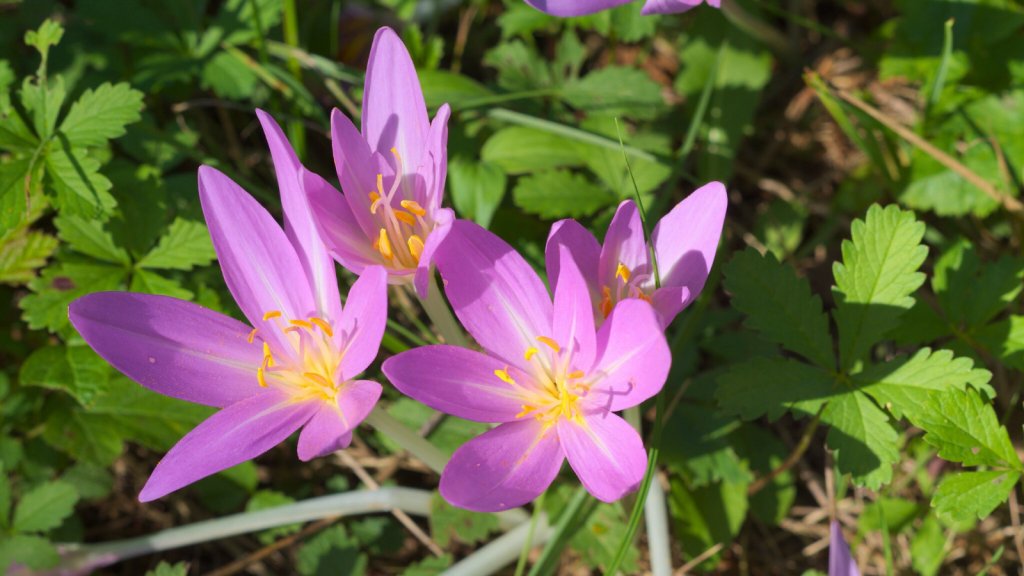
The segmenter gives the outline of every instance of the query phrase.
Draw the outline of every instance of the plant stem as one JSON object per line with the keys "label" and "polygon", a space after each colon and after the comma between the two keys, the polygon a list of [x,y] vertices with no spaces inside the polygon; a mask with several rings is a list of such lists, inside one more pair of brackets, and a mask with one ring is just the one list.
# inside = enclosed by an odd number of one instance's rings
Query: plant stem
{"label": "plant stem", "polygon": [[547,490],[546,490],[535,500],[534,507],[534,511],[532,516],[528,533],[523,545],[521,553],[515,571],[515,576],[522,576],[525,569],[529,552],[533,545],[534,538],[534,534],[539,517],[544,514],[543,510],[543,506]]}
{"label": "plant stem", "polygon": [[542,512],[535,516],[536,524],[536,530],[533,522],[522,524],[473,553],[444,572],[444,576],[486,576],[497,572],[515,560],[523,546],[532,546],[549,542],[556,531],[549,525],[547,515]]}
{"label": "plant stem", "polygon": [[468,347],[468,343],[460,325],[449,308],[442,295],[440,288],[435,277],[429,285],[427,298],[420,300],[421,304],[445,342],[447,344],[464,347]]}
{"label": "plant stem", "polygon": [[387,436],[411,454],[422,461],[433,470],[440,474],[450,458],[435,446],[386,412],[379,406],[375,406],[364,422]]}
{"label": "plant stem", "polygon": [[651,571],[654,576],[672,576],[671,548],[667,510],[667,505],[664,490],[660,482],[655,478],[651,483],[647,499],[645,503],[645,514]]}

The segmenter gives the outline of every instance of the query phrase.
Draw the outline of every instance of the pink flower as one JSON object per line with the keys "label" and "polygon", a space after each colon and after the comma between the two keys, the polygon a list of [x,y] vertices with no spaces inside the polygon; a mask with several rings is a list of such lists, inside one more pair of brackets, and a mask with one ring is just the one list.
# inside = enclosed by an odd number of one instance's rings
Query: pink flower
{"label": "pink flower", "polygon": [[221,172],[207,166],[199,169],[199,195],[226,283],[252,327],[190,302],[162,296],[120,292],[95,292],[73,302],[68,310],[72,323],[94,350],[132,379],[161,394],[222,409],[189,433],[161,460],[141,493],[140,501],[154,500],[202,478],[262,454],[304,426],[298,442],[298,456],[306,461],[349,445],[352,430],[364,419],[382,393],[379,383],[354,379],[375,359],[385,327],[387,307],[386,273],[382,266],[367,267],[350,291],[344,311],[340,302],[334,265],[318,239],[300,188],[323,187],[326,183],[304,170],[277,124],[267,114],[259,112],[271,149],[281,191],[285,217],[283,230],[263,207]]}
{"label": "pink flower", "polygon": [[588,230],[574,220],[561,220],[553,226],[547,243],[546,254],[548,277],[554,288],[559,280],[559,253],[563,246],[568,249],[583,274],[595,306],[595,321],[599,327],[619,302],[636,299],[648,301],[660,315],[663,327],[667,327],[679,312],[692,302],[701,292],[713,263],[720,237],[727,205],[726,191],[722,183],[712,182],[697,190],[671,210],[654,228],[651,235],[661,280],[661,289],[655,287],[649,247],[645,241],[641,219],[634,201],[623,201],[608,228],[603,247]]}
{"label": "pink flower", "polygon": [[[526,0],[529,5],[541,11],[554,16],[563,17],[583,16],[607,10],[628,3],[633,0]],[[646,0],[641,12],[643,15],[683,13],[701,4],[705,0]],[[721,0],[707,0],[707,4],[715,8],[720,8]]]}
{"label": "pink flower", "polygon": [[656,394],[665,383],[672,357],[655,313],[647,304],[637,301],[623,302],[596,331],[588,287],[567,248],[561,248],[558,283],[552,300],[539,276],[512,247],[472,222],[457,220],[436,255],[449,300],[461,322],[487,354],[453,346],[425,346],[389,358],[382,367],[387,376],[401,392],[438,410],[473,421],[502,423],[459,448],[442,473],[440,492],[451,504],[476,511],[500,511],[527,503],[547,489],[566,457],[586,488],[602,501],[613,501],[638,488],[648,461],[640,435],[614,412],[637,405]]}
{"label": "pink flower", "polygon": [[335,108],[332,117],[332,137],[335,160],[343,195],[327,185],[306,190],[317,227],[330,254],[344,267],[359,275],[367,266],[382,265],[387,269],[389,284],[405,284],[413,282],[421,299],[426,297],[434,251],[446,235],[455,215],[450,209],[441,208],[447,168],[447,123],[450,113],[448,105],[443,104],[430,124],[416,71],[408,52],[393,30],[384,26],[376,33],[369,58],[363,101],[361,135],[347,117]]}
{"label": "pink flower", "polygon": [[838,521],[833,520],[831,524],[831,541],[829,553],[829,576],[860,576],[860,573],[855,562],[852,558]]}

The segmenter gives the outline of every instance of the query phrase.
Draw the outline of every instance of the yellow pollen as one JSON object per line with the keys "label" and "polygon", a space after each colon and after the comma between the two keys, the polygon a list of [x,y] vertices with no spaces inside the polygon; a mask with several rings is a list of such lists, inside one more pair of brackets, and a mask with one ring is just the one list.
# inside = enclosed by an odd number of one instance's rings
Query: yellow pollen
{"label": "yellow pollen", "polygon": [[276,318],[281,316],[281,312],[279,311],[270,311],[266,313],[265,313],[263,317],[263,321],[267,321],[271,319]]}
{"label": "yellow pollen", "polygon": [[411,214],[404,212],[394,212],[394,216],[401,221],[411,226],[415,226],[416,222],[415,218]]}
{"label": "yellow pollen", "polygon": [[294,326],[298,326],[312,330],[314,326],[309,322],[302,320],[289,320],[289,324]]}
{"label": "yellow pollen", "polygon": [[540,336],[536,338],[538,341],[547,345],[553,349],[556,353],[560,353],[560,348],[559,344],[552,339],[544,336]]}
{"label": "yellow pollen", "polygon": [[495,370],[495,375],[507,383],[511,384],[515,384],[515,382],[509,375],[507,371],[508,367],[503,370]]}
{"label": "yellow pollen", "polygon": [[382,228],[380,231],[377,248],[385,259],[390,260],[394,257],[387,234],[386,230]]}
{"label": "yellow pollen", "polygon": [[[372,202],[377,202],[375,201],[381,200],[381,196],[379,193],[375,192],[371,192],[370,194],[369,192],[369,197]],[[378,179],[382,176],[378,175]],[[380,184],[377,185],[380,186]]]}
{"label": "yellow pollen", "polygon": [[572,379],[576,379],[583,378],[585,374],[582,370],[577,370],[567,375],[567,378]]}
{"label": "yellow pollen", "polygon": [[329,337],[333,337],[333,331],[329,324],[325,321],[319,318],[315,317],[310,317],[309,321],[317,326]]}
{"label": "yellow pollen", "polygon": [[316,373],[310,372],[303,372],[302,375],[311,380],[322,386],[329,388],[334,388],[322,375]]}
{"label": "yellow pollen", "polygon": [[258,330],[258,328],[254,328],[250,333],[247,338],[248,343],[250,343],[250,344],[254,342],[254,338]]}
{"label": "yellow pollen", "polygon": [[536,407],[531,405],[522,405],[523,411],[516,415],[516,419],[524,416],[537,409]]}
{"label": "yellow pollen", "polygon": [[265,388],[268,386],[265,380],[264,371],[264,367],[260,367],[257,372],[258,381],[260,386]]}
{"label": "yellow pollen", "polygon": [[426,214],[426,210],[420,205],[416,202],[411,200],[404,200],[399,204],[404,208],[410,212],[418,216],[423,216]]}
{"label": "yellow pollen", "polygon": [[525,359],[526,361],[530,361],[530,360],[534,354],[538,353],[539,351],[536,347],[531,347],[526,350],[525,355]]}
{"label": "yellow pollen", "polygon": [[616,272],[616,277],[621,277],[624,282],[628,282],[630,277],[630,270],[620,262],[617,267]]}
{"label": "yellow pollen", "polygon": [[418,265],[424,246],[423,241],[416,235],[412,235],[407,242],[410,252],[414,259]]}

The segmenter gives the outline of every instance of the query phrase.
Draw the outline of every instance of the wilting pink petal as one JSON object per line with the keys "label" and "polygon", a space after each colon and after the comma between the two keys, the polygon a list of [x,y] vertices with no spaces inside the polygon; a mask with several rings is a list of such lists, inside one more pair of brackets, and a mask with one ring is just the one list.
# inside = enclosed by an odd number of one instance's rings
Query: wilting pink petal
{"label": "wilting pink petal", "polygon": [[[592,233],[575,220],[567,219],[556,222],[552,227],[545,247],[546,269],[549,283],[553,292],[557,290],[558,279],[560,272],[560,246],[564,246],[568,249],[588,286],[592,302],[596,306],[601,300],[602,296],[598,279],[598,265],[602,248]],[[603,321],[603,315],[599,318]]]}
{"label": "wilting pink petal", "polygon": [[588,373],[588,378],[601,377],[600,381],[591,386],[590,394],[586,398],[587,402],[613,412],[635,406],[656,394],[663,386],[668,374],[672,358],[658,318],[653,309],[643,301],[632,299],[618,304],[597,333],[597,360],[593,368]]}
{"label": "wilting pink petal", "polygon": [[435,260],[445,282],[445,291],[461,323],[487,352],[506,363],[528,371],[533,370],[524,359],[524,351],[537,344],[537,336],[550,336],[552,324],[552,303],[543,283],[527,262],[510,246],[492,233],[471,222],[456,219],[446,240],[435,254]]}
{"label": "wilting pink petal", "polygon": [[271,322],[262,320],[265,313],[278,310],[287,318],[306,318],[316,313],[316,307],[309,283],[295,251],[280,227],[259,203],[227,177],[213,168],[202,166],[199,170],[199,195],[216,252],[228,287],[242,311],[254,327],[259,328],[263,337],[274,342],[279,350],[291,350],[291,345],[281,331]]}
{"label": "wilting pink petal", "polygon": [[160,461],[139,496],[140,501],[147,502],[156,499],[205,477],[256,457],[284,440],[310,419],[320,405],[316,402],[294,402],[292,397],[276,390],[270,390],[228,406],[198,426],[187,435]]}
{"label": "wilting pink petal", "polygon": [[523,409],[520,394],[509,384],[495,375],[495,371],[506,369],[506,364],[500,360],[462,347],[443,345],[416,348],[390,358],[383,363],[383,372],[399,391],[437,410],[465,419],[480,422],[512,422]]}
{"label": "wilting pink petal", "polygon": [[529,502],[541,494],[555,478],[564,460],[559,444],[559,438],[554,428],[534,418],[527,418],[521,421],[502,424],[471,440],[457,450],[443,471],[439,489],[443,497],[453,505],[480,512],[495,512],[520,506]]}
{"label": "wilting pink petal", "polygon": [[567,347],[571,358],[568,371],[580,370],[589,371],[595,359],[596,341],[593,307],[587,285],[568,248],[563,245],[560,249],[560,269],[557,287],[554,292],[553,339],[562,346]]}
{"label": "wilting pink petal", "polygon": [[829,576],[860,576],[860,573],[855,562],[851,556],[850,551],[838,522],[833,520],[831,524],[831,541],[829,553]]}
{"label": "wilting pink petal", "polygon": [[342,314],[341,323],[336,327],[335,340],[341,347],[340,379],[345,380],[351,379],[365,370],[376,357],[386,327],[387,313],[387,273],[382,266],[372,266],[367,268],[352,286]]}
{"label": "wilting pink petal", "polygon": [[311,209],[318,234],[330,256],[339,262],[342,266],[356,274],[361,274],[367,266],[379,264],[379,253],[372,250],[371,245],[358,223],[346,198],[320,176],[303,169],[300,173],[300,180]]}
{"label": "wilting pink petal", "polygon": [[[701,4],[702,0],[646,0],[641,12],[642,15],[665,14],[672,14],[685,12]],[[708,0],[708,4],[718,8],[720,0]]]}
{"label": "wilting pink petal", "polygon": [[609,413],[585,414],[577,420],[564,418],[558,421],[557,428],[561,445],[570,464],[588,491],[598,499],[607,502],[612,502],[637,489],[646,471],[647,455],[639,434],[622,417]]}
{"label": "wilting pink petal", "polygon": [[186,301],[164,296],[122,292],[98,292],[83,296],[70,304],[69,313],[72,324],[97,353],[130,378],[152,390],[171,397],[215,407],[225,407],[262,391],[254,376],[263,359],[260,348],[247,342],[248,327],[234,319]]}
{"label": "wilting pink petal", "polygon": [[429,284],[433,279],[433,271],[431,267],[437,249],[446,238],[456,218],[454,212],[447,208],[440,208],[434,212],[436,226],[427,238],[424,247],[414,278],[414,286],[419,297],[424,300],[428,295]]}

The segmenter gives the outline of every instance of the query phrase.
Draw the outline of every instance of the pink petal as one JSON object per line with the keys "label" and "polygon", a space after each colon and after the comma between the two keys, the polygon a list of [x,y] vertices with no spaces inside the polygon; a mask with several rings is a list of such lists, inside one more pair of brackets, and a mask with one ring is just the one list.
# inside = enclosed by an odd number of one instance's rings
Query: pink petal
{"label": "pink petal", "polygon": [[356,281],[349,292],[340,323],[335,330],[335,341],[344,343],[341,348],[343,353],[340,365],[342,379],[347,380],[353,378],[365,370],[376,358],[386,325],[387,313],[387,272],[381,265],[366,267],[363,273]]}
{"label": "pink petal", "polygon": [[282,229],[259,203],[219,171],[203,165],[199,170],[199,195],[209,229],[225,280],[238,305],[254,327],[259,328],[261,337],[272,343],[276,352],[291,356],[293,348],[282,331],[272,321],[263,321],[263,314],[272,311],[280,311],[286,319],[304,319],[316,313],[316,305],[308,282],[298,256]]}
{"label": "pink petal", "polygon": [[[394,156],[390,151],[392,147],[396,148],[403,161],[403,174],[415,173],[423,160],[423,154],[430,125],[426,107],[416,71],[408,51],[398,36],[391,28],[383,27],[377,31],[371,48],[364,85],[362,121],[362,134],[371,149],[380,153],[392,167],[396,167]],[[408,186],[405,190],[405,197],[410,198],[414,197],[414,190]],[[403,187],[411,183],[403,181]]]}
{"label": "pink petal", "polygon": [[455,219],[455,214],[451,209],[441,208],[434,211],[435,227],[427,237],[414,278],[414,286],[420,299],[426,299],[429,285],[433,278],[433,260],[435,252],[447,236]]}
{"label": "pink petal", "polygon": [[657,289],[651,294],[651,304],[660,316],[662,328],[666,329],[679,312],[692,302],[689,289],[685,287],[679,287],[671,286]]}
{"label": "pink petal", "polygon": [[617,268],[620,263],[627,267],[632,275],[650,274],[649,255],[639,212],[634,201],[628,200],[621,203],[616,212],[606,234],[598,266],[598,279],[600,285],[609,287],[614,291],[619,284],[616,276]]}
{"label": "pink petal", "polygon": [[[684,13],[701,4],[702,0],[646,0],[641,12],[642,15],[667,14]],[[716,8],[719,0],[709,0]]]}
{"label": "pink petal", "polygon": [[299,257],[303,269],[312,289],[317,308],[316,316],[333,323],[340,319],[341,307],[334,264],[318,234],[312,218],[300,174],[304,169],[280,127],[270,115],[261,110],[256,111],[266,135],[274,164],[281,195],[284,217],[284,230]]}
{"label": "pink petal", "polygon": [[425,153],[419,171],[420,178],[417,183],[417,188],[415,200],[430,212],[440,208],[443,198],[447,167],[447,147],[448,133],[447,124],[450,114],[449,104],[443,104],[438,110],[427,134]]}
{"label": "pink petal", "polygon": [[[341,188],[350,207],[350,212],[358,223],[364,234],[369,239],[376,238],[379,229],[370,212],[371,201],[369,194],[377,191],[376,184],[377,173],[381,173],[379,161],[351,120],[335,108],[331,116],[332,145],[336,169],[338,174]],[[326,221],[330,213],[318,213],[314,209],[314,214],[318,215],[324,228],[328,228]],[[389,170],[388,175],[394,172]]]}
{"label": "pink petal", "polygon": [[366,380],[347,381],[339,392],[334,401],[322,401],[318,410],[305,426],[300,435],[297,450],[300,460],[305,461],[324,456],[348,446],[352,438],[352,432],[366,417],[378,401],[382,391],[381,385],[375,382]]}
{"label": "pink petal", "polygon": [[689,291],[689,298],[694,299],[700,294],[714,260],[720,238],[728,201],[725,188],[721,183],[712,182],[697,190],[674,208],[657,224],[652,234],[662,286],[686,287]]}
{"label": "pink petal", "polygon": [[568,247],[560,246],[560,271],[554,295],[553,338],[562,346],[566,347],[571,355],[569,371],[580,370],[587,371],[593,366],[596,348],[596,335],[594,319],[594,308],[587,285]]}
{"label": "pink petal", "polygon": [[292,397],[276,390],[271,389],[226,407],[195,428],[173,447],[157,466],[139,496],[141,502],[152,501],[205,477],[256,457],[283,441],[309,420],[319,407],[319,402],[294,402]]}
{"label": "pink petal", "polygon": [[579,422],[564,417],[557,422],[558,436],[567,459],[586,489],[600,501],[613,502],[638,489],[646,470],[647,455],[640,436],[625,420],[614,414],[604,412],[584,415]]}
{"label": "pink petal", "polygon": [[538,336],[550,336],[552,332],[552,303],[543,283],[527,262],[509,245],[492,233],[472,222],[459,219],[453,223],[448,236],[435,253],[435,260],[444,280],[446,294],[462,324],[487,352],[507,364],[518,367],[527,372],[532,371],[524,357],[525,350],[536,345]]}
{"label": "pink petal", "polygon": [[365,267],[379,263],[379,253],[373,250],[371,242],[366,236],[355,217],[346,198],[320,176],[303,169],[300,172],[300,181],[309,204],[318,235],[322,240],[327,252],[344,267],[355,274],[361,274]]}
{"label": "pink petal", "polygon": [[[551,228],[545,250],[545,256],[548,280],[551,285],[552,292],[556,292],[558,279],[560,271],[560,253],[559,246],[567,247],[587,284],[592,301],[595,305],[595,317],[598,313],[596,304],[600,303],[602,296],[600,286],[598,282],[598,264],[602,249],[593,234],[575,220],[567,219],[556,222]],[[602,313],[600,320],[604,321]]]}
{"label": "pink petal", "polygon": [[631,0],[526,0],[529,5],[544,13],[559,17],[569,17],[590,15],[628,3]]}
{"label": "pink petal", "polygon": [[829,552],[829,576],[860,576],[860,573],[855,562],[851,556],[849,548],[846,542],[839,524],[834,519],[831,524],[831,540]]}
{"label": "pink petal", "polygon": [[225,407],[261,392],[255,375],[262,361],[262,346],[246,342],[250,327],[231,318],[189,302],[165,296],[122,292],[98,292],[83,296],[69,305],[69,316],[73,325],[94,350],[121,372],[149,389],[168,396],[210,406]]}
{"label": "pink petal", "polygon": [[[396,388],[404,394],[439,411],[469,420],[480,422],[513,422],[522,410],[523,400],[513,387],[498,377],[494,371],[506,369],[506,364],[499,360],[478,352],[457,346],[435,345],[412,349],[387,359],[383,364],[383,372]],[[530,386],[527,382],[516,382],[523,386]]]}
{"label": "pink petal", "polygon": [[587,380],[592,381],[590,394],[586,396],[587,403],[614,412],[638,405],[661,390],[666,380],[671,363],[671,353],[660,324],[658,316],[649,304],[639,299],[630,299],[618,303],[597,333],[597,360],[593,369],[587,373]]}
{"label": "pink petal", "polygon": [[522,421],[505,423],[471,440],[457,450],[443,471],[439,488],[443,497],[454,506],[481,512],[496,512],[524,505],[540,495],[550,484],[558,473],[564,460],[556,430],[535,418],[528,418]]}

